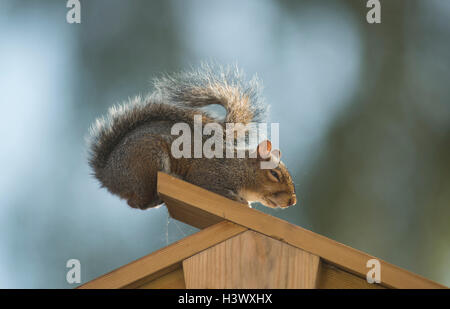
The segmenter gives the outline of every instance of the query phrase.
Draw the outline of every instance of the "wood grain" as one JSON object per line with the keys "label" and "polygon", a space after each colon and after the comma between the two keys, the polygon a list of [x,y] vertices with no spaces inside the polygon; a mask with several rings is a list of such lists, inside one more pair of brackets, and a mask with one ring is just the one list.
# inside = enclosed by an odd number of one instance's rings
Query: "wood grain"
{"label": "wood grain", "polygon": [[132,288],[137,287],[175,270],[180,267],[183,260],[209,247],[226,240],[247,230],[246,228],[232,223],[224,221],[185,238],[144,257],[139,259],[78,287],[82,289],[97,289]]}
{"label": "wood grain", "polygon": [[140,289],[186,289],[183,270],[181,266],[175,270],[164,275],[143,285],[138,287]]}
{"label": "wood grain", "polygon": [[186,284],[186,288],[200,288],[231,289],[238,288],[265,289],[294,288],[315,288],[319,262],[319,257],[254,231],[247,231],[186,259],[183,263]]}
{"label": "wood grain", "polygon": [[[197,211],[197,209],[193,209],[186,204],[184,204],[183,207],[167,207],[170,216],[175,219],[200,229],[203,229],[210,226],[218,223],[224,221],[224,218],[202,211]],[[177,203],[179,206],[183,202],[173,200],[169,197],[166,197],[165,200],[166,205],[171,205]]]}
{"label": "wood grain", "polygon": [[345,271],[334,266],[323,262],[320,265],[319,273],[317,283],[317,288],[322,289],[384,289],[384,287],[378,284],[369,284],[367,280]]}
{"label": "wood grain", "polygon": [[[207,218],[212,218],[211,224],[217,223],[217,216],[284,242],[318,256],[331,264],[364,278],[368,270],[366,266],[367,261],[375,257],[322,236],[277,218],[247,207],[242,204],[228,199],[163,173],[158,173],[158,193],[166,203],[171,213],[177,212],[189,214],[189,220],[184,221],[181,214],[177,219],[192,225],[197,226],[208,226]],[[383,286],[394,288],[447,288],[442,285],[378,259],[381,265],[381,278]],[[195,217],[203,218],[201,222],[196,225]]]}

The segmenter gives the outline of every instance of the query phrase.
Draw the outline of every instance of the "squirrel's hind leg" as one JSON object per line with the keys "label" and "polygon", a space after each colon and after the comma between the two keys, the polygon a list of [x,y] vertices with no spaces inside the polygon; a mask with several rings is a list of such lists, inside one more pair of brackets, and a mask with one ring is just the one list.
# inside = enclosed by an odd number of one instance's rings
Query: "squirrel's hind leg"
{"label": "squirrel's hind leg", "polygon": [[130,154],[130,168],[132,171],[129,175],[134,175],[133,179],[129,179],[128,183],[132,185],[132,193],[127,199],[128,205],[134,208],[146,209],[160,205],[164,202],[159,197],[157,193],[157,176],[158,170],[169,174],[171,170],[170,158],[168,154],[164,149],[165,147],[158,138],[150,137],[146,137],[145,143],[141,143],[137,146],[133,145],[134,152]]}
{"label": "squirrel's hind leg", "polygon": [[152,199],[151,203],[145,204],[145,201],[140,201],[136,199],[132,198],[128,199],[127,202],[128,205],[133,208],[138,208],[143,210],[154,207],[158,206],[164,203],[158,196],[156,199]]}

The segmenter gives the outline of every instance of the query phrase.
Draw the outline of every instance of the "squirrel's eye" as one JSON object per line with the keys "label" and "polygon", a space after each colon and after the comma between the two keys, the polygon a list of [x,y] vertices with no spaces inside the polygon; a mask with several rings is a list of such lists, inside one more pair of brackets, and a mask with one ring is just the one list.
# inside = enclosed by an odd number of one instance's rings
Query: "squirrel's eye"
{"label": "squirrel's eye", "polygon": [[276,172],[272,170],[270,171],[273,177],[274,176],[279,182],[280,180],[278,173],[276,173]]}

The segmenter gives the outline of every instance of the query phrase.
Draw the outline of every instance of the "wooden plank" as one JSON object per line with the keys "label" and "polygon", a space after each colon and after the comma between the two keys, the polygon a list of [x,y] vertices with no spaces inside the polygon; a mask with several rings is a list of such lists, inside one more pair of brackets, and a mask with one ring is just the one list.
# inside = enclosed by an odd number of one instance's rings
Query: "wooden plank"
{"label": "wooden plank", "polygon": [[317,283],[317,288],[322,289],[384,289],[384,287],[376,283],[370,284],[364,279],[355,275],[338,268],[332,265],[322,262],[320,266],[318,278]]}
{"label": "wooden plank", "polygon": [[247,230],[246,228],[229,222],[224,221],[187,237],[144,257],[139,259],[78,287],[84,289],[90,289],[99,288],[103,289],[126,288],[133,288],[155,279],[172,271],[180,267],[183,260],[197,253],[229,238],[239,234]]}
{"label": "wooden plank", "polygon": [[[180,213],[189,213],[208,218],[208,214],[225,219],[284,242],[318,256],[332,264],[361,277],[365,278],[367,271],[366,264],[369,259],[374,259],[375,257],[322,236],[251,208],[186,182],[163,173],[158,173],[158,193],[167,204],[172,213],[177,208],[184,208]],[[379,259],[381,267],[381,277],[382,285],[395,288],[446,288],[446,287]],[[184,221],[181,215],[178,220]],[[203,221],[200,225],[208,225]],[[192,216],[189,222],[193,221]]]}
{"label": "wooden plank", "polygon": [[[203,229],[210,226],[218,223],[224,221],[223,217],[216,216],[209,213],[203,211],[199,211],[195,208],[193,209],[186,204],[181,207],[167,207],[170,216],[175,219],[200,229]],[[171,204],[176,203],[180,204],[184,202],[180,201],[173,201],[170,197],[166,197],[165,200],[166,205],[173,205]]]}
{"label": "wooden plank", "polygon": [[253,289],[306,288],[315,288],[319,262],[319,257],[282,242],[253,231],[247,231],[238,235],[184,260],[183,265],[186,287],[203,289],[207,288],[222,289],[228,289],[249,288]]}
{"label": "wooden plank", "polygon": [[183,270],[181,266],[175,270],[164,275],[143,285],[138,287],[140,289],[186,289]]}

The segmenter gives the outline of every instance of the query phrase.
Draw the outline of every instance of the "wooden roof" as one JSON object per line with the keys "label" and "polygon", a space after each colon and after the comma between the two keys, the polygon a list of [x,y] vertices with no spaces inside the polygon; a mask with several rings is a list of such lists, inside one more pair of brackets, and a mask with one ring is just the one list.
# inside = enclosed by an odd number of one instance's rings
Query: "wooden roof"
{"label": "wooden roof", "polygon": [[[202,252],[239,237],[243,241],[257,241],[258,235],[276,240],[276,244],[266,243],[273,248],[280,242],[291,248],[298,249],[297,255],[301,261],[306,261],[305,256],[298,252],[304,252],[320,261],[320,267],[314,268],[317,274],[314,278],[312,287],[329,288],[447,288],[442,285],[408,271],[365,253],[277,218],[248,207],[163,173],[158,173],[158,192],[166,204],[171,217],[203,230],[155,252],[80,286],[80,288],[131,288],[140,287],[179,288],[196,286],[205,287],[205,283],[197,283],[187,271],[194,264],[192,257],[196,256],[200,257]],[[368,271],[366,264],[369,259],[378,259],[381,267],[381,284],[368,284],[365,279]],[[282,287],[299,286],[294,279],[294,286],[276,285]],[[207,257],[203,253],[202,264]],[[253,234],[245,233],[251,230]]]}

